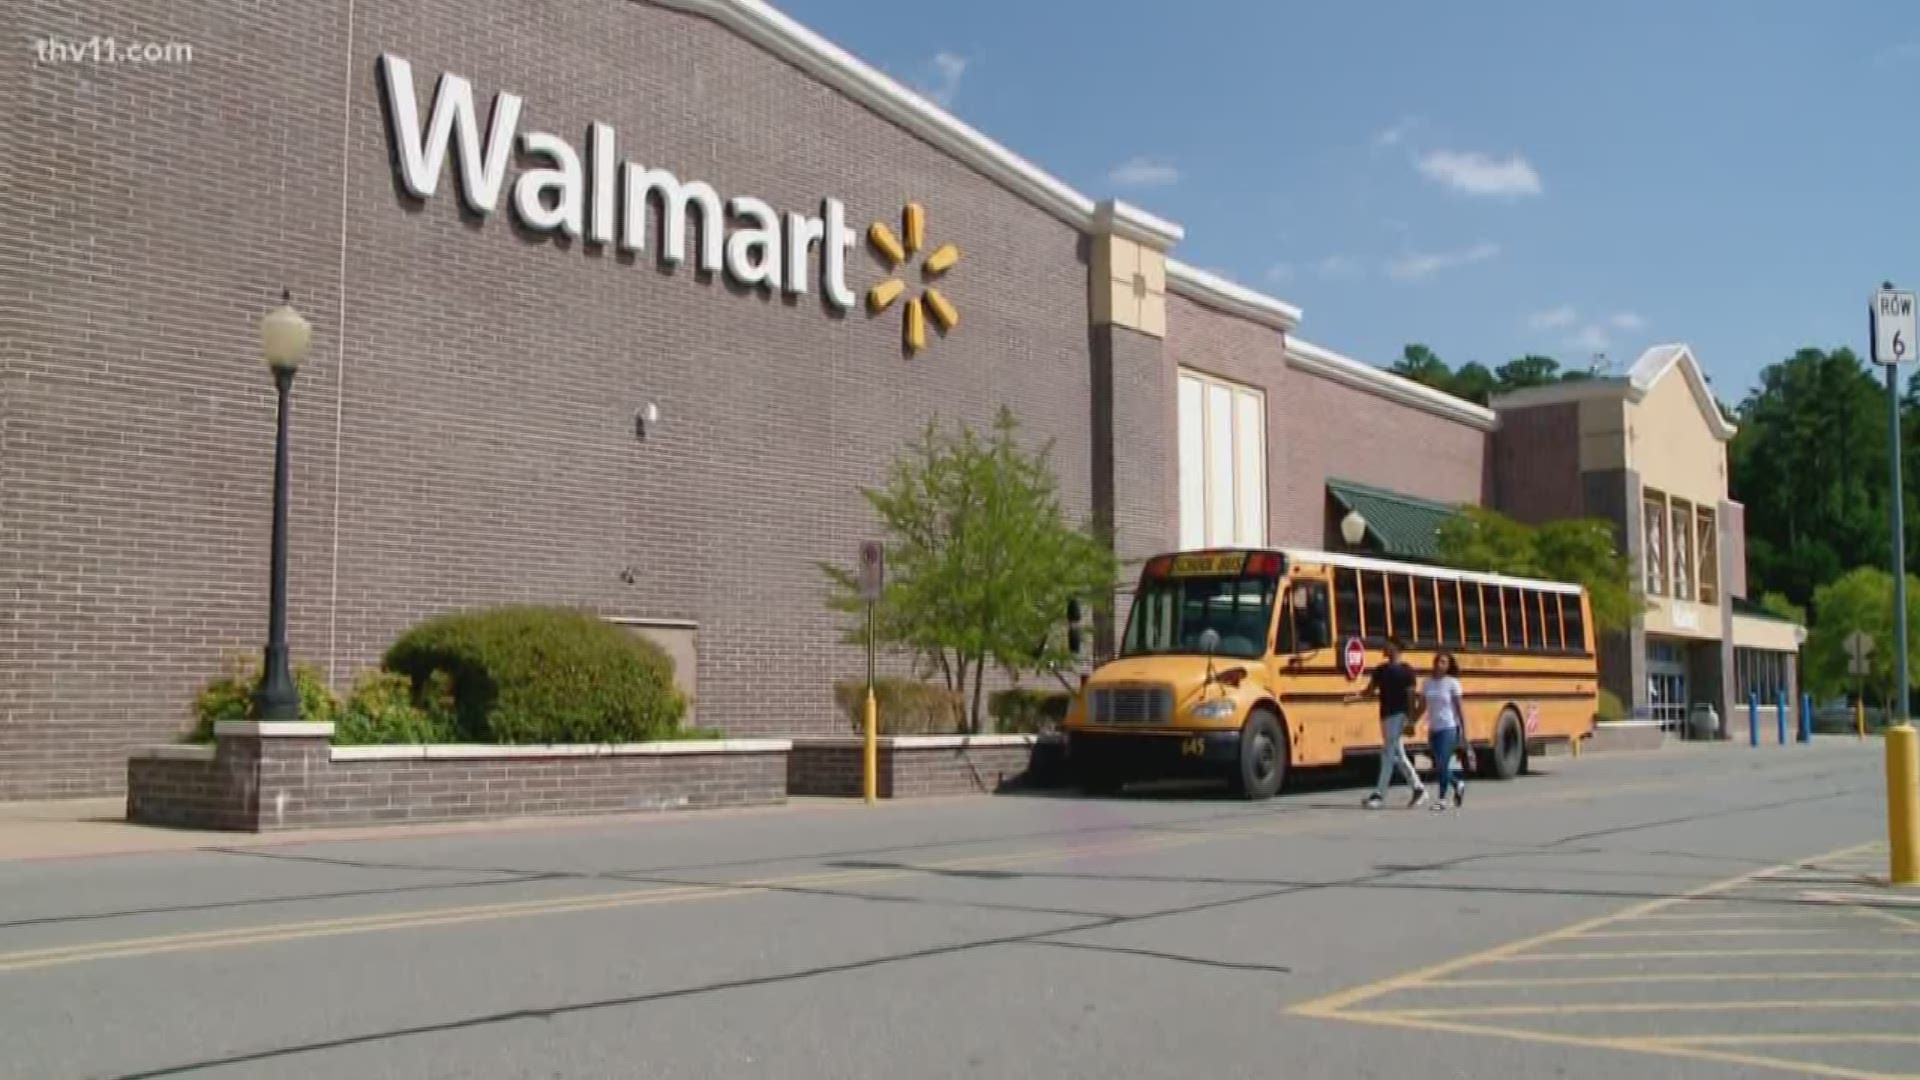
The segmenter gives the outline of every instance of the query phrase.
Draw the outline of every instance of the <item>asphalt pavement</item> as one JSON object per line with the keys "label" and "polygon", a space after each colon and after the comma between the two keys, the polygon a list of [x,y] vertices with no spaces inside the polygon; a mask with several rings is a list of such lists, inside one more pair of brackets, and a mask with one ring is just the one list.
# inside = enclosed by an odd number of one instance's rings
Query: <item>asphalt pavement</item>
{"label": "asphalt pavement", "polygon": [[1879,743],[1823,738],[1810,747],[1676,746],[1656,753],[1550,758],[1513,783],[1475,782],[1461,811],[1361,810],[1362,789],[1326,779],[1264,804],[1183,788],[1102,800],[1043,794],[856,806],[810,802],[764,811],[521,829],[0,863],[0,1077],[642,1078],[1163,1077],[1883,1077],[1920,1075],[1920,897],[1886,890]]}

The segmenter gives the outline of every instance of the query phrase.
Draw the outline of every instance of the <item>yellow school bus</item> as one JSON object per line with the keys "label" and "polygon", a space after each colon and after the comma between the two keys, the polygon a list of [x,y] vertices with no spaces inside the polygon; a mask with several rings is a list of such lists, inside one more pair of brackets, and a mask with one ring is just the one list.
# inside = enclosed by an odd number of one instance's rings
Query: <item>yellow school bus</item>
{"label": "yellow school bus", "polygon": [[[1484,775],[1505,780],[1525,771],[1530,754],[1592,735],[1598,689],[1594,635],[1589,599],[1581,586],[1307,550],[1226,549],[1164,554],[1145,563],[1115,659],[1096,667],[1076,694],[1065,719],[1069,762],[1084,789],[1108,793],[1133,780],[1202,775],[1223,777],[1248,799],[1278,794],[1294,769],[1338,765],[1350,757],[1377,756],[1382,746],[1376,701],[1346,702],[1347,696],[1363,689],[1390,636],[1405,643],[1404,659],[1425,677],[1440,650],[1455,654],[1470,738]],[[1425,751],[1425,724],[1406,740],[1410,752]]]}

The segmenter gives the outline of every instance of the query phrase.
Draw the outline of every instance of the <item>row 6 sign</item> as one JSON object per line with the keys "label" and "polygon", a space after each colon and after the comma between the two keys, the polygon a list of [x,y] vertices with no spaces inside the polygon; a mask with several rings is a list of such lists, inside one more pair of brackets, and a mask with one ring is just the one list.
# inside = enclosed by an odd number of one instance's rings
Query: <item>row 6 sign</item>
{"label": "row 6 sign", "polygon": [[1909,363],[1916,359],[1917,314],[1915,292],[1882,290],[1875,293],[1871,305],[1873,360],[1877,363],[1890,365]]}

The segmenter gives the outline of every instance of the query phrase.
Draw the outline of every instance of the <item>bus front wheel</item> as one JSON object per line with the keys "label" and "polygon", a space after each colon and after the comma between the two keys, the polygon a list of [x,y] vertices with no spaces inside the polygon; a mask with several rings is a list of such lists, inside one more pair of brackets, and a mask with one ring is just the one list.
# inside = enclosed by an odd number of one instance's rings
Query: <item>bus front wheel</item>
{"label": "bus front wheel", "polygon": [[1502,712],[1496,725],[1491,745],[1483,763],[1482,774],[1492,779],[1511,780],[1525,771],[1527,763],[1527,746],[1524,726],[1517,711],[1510,706]]}
{"label": "bus front wheel", "polygon": [[1242,729],[1237,767],[1232,777],[1232,785],[1236,793],[1250,800],[1264,800],[1278,794],[1284,784],[1289,761],[1289,749],[1285,729],[1277,715],[1270,709],[1260,708],[1254,711]]}

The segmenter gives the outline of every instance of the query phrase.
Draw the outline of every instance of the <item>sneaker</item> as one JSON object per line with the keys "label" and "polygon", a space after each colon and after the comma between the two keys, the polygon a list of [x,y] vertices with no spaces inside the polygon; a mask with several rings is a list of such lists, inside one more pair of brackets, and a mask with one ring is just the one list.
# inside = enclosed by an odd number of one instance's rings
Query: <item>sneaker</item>
{"label": "sneaker", "polygon": [[1439,813],[1444,813],[1450,808],[1448,799],[1445,796],[1432,802],[1430,809],[1434,812]]}
{"label": "sneaker", "polygon": [[1456,783],[1453,793],[1453,804],[1455,808],[1462,807],[1464,800],[1465,783]]}
{"label": "sneaker", "polygon": [[1376,792],[1369,795],[1363,804],[1364,808],[1370,810],[1380,810],[1383,804],[1383,799],[1380,793]]}
{"label": "sneaker", "polygon": [[1429,795],[1428,790],[1423,787],[1415,789],[1410,798],[1408,805],[1409,809],[1417,808],[1428,801]]}

